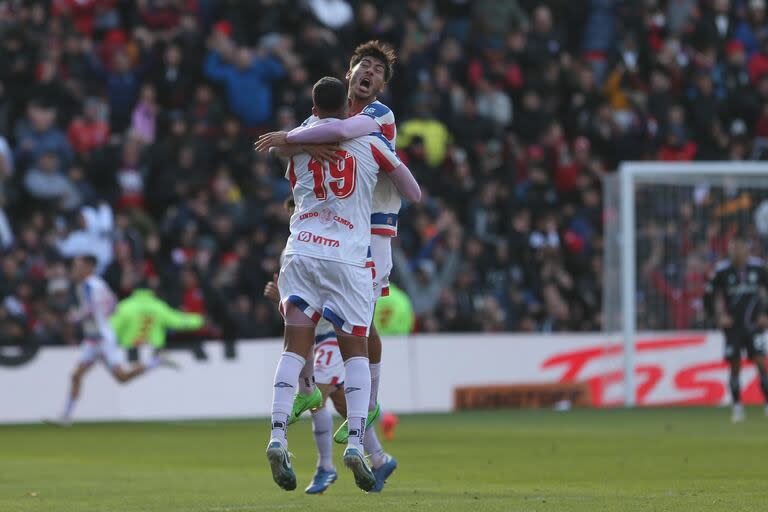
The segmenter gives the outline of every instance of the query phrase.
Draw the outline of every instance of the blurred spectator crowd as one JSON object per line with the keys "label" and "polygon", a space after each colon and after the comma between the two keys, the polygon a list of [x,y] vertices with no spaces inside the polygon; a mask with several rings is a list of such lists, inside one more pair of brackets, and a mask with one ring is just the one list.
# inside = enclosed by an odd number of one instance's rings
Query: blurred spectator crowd
{"label": "blurred spectator crowd", "polygon": [[426,201],[403,208],[393,278],[412,298],[419,331],[538,331],[599,329],[601,325],[602,249],[601,178],[623,160],[735,160],[764,158],[768,133],[768,23],[765,0],[295,0],[0,0],[0,313],[5,337],[35,337],[44,344],[74,343],[75,333],[64,320],[72,299],[67,258],[86,252],[97,254],[103,275],[121,298],[146,279],[171,304],[208,316],[208,325],[198,336],[234,338],[280,335],[282,325],[275,308],[260,297],[265,283],[277,271],[289,220],[281,204],[289,192],[281,160],[252,152],[252,142],[263,131],[294,128],[310,113],[312,83],[323,75],[343,76],[353,46],[369,39],[387,40],[398,49],[399,63],[383,99],[398,119],[398,150],[423,185]]}

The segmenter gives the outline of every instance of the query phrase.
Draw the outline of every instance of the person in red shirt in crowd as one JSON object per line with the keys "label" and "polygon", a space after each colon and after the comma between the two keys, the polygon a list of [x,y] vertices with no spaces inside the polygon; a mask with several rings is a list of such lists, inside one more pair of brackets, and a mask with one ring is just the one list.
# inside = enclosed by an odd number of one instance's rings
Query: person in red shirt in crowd
{"label": "person in red shirt in crowd", "polygon": [[197,13],[198,9],[197,0],[139,0],[139,12],[142,22],[148,26],[151,30],[158,31],[166,31],[175,29],[179,24],[180,18],[183,13]]}
{"label": "person in red shirt in crowd", "polygon": [[111,11],[117,5],[117,0],[54,0],[52,7],[52,14],[55,16],[71,16],[75,29],[80,33],[87,36],[91,36],[93,34],[97,18]]}
{"label": "person in red shirt in crowd", "polygon": [[663,161],[691,161],[695,158],[698,148],[697,143],[689,139],[686,127],[685,111],[681,106],[677,105],[671,108],[669,112],[666,133],[664,140],[658,154],[658,158]]}
{"label": "person in red shirt in crowd", "polygon": [[759,51],[755,53],[749,58],[747,66],[751,83],[755,86],[757,86],[759,81],[764,75],[768,74],[768,38],[762,42],[762,43]]}
{"label": "person in red shirt in crowd", "polygon": [[95,149],[105,146],[109,140],[110,131],[106,118],[104,107],[100,101],[94,98],[86,100],[82,115],[75,118],[70,124],[67,131],[67,137],[74,151],[81,157],[85,156]]}
{"label": "person in red shirt in crowd", "polygon": [[587,172],[591,160],[590,141],[585,137],[581,136],[576,138],[572,146],[572,152],[566,151],[561,152],[557,168],[555,169],[554,183],[558,192],[564,197],[568,197],[574,194],[577,190],[579,178],[583,173]]}

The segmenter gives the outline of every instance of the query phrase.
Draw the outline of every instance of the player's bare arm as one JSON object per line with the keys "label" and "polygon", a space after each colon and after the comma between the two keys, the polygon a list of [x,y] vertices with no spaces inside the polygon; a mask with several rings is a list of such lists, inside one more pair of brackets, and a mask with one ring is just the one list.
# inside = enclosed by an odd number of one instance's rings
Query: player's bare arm
{"label": "player's bare arm", "polygon": [[397,189],[402,198],[412,202],[418,202],[421,198],[421,190],[417,182],[413,176],[410,170],[406,165],[401,163],[402,164],[388,174],[388,175]]}
{"label": "player's bare arm", "polygon": [[273,147],[283,147],[289,144],[318,144],[339,142],[381,131],[379,124],[369,116],[357,115],[346,119],[331,121],[323,124],[310,127],[299,127],[289,132],[271,132],[260,136],[255,145],[257,151],[266,151]]}

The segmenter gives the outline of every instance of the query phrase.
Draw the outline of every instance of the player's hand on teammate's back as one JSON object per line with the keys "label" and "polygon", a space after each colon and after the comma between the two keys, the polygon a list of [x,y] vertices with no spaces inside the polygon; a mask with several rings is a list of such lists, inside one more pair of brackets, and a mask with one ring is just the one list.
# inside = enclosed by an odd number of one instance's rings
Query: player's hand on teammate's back
{"label": "player's hand on teammate's back", "polygon": [[733,318],[729,315],[727,313],[723,313],[719,315],[718,321],[719,327],[725,329],[730,328],[733,324]]}
{"label": "player's hand on teammate's back", "polygon": [[341,151],[341,147],[335,144],[307,144],[301,146],[313,159],[323,162],[329,162],[341,160],[341,156],[337,153]]}
{"label": "player's hand on teammate's back", "polygon": [[278,131],[276,132],[272,132],[261,135],[255,145],[255,150],[258,152],[268,152],[271,147],[279,147],[287,144],[287,136],[288,132],[282,131]]}
{"label": "player's hand on teammate's back", "polygon": [[273,280],[266,284],[264,292],[264,296],[271,301],[275,303],[279,303],[280,299],[279,290],[277,286],[278,274],[274,274]]}

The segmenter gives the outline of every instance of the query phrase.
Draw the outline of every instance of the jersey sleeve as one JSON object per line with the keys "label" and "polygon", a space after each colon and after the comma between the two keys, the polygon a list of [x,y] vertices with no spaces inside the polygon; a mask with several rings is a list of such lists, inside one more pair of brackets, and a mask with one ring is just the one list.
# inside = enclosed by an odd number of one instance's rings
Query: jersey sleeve
{"label": "jersey sleeve", "polygon": [[385,105],[378,102],[374,102],[362,110],[358,115],[367,116],[375,120],[379,125],[382,134],[387,140],[391,140],[394,138],[395,130],[395,117],[393,112]]}
{"label": "jersey sleeve", "polygon": [[201,315],[193,313],[188,313],[176,310],[165,304],[159,311],[159,320],[165,328],[177,330],[195,330],[201,328],[204,323],[204,319]]}
{"label": "jersey sleeve", "polygon": [[384,137],[379,134],[376,134],[369,137],[369,145],[372,156],[377,163],[380,169],[388,173],[390,173],[400,166],[401,162],[394,149]]}

